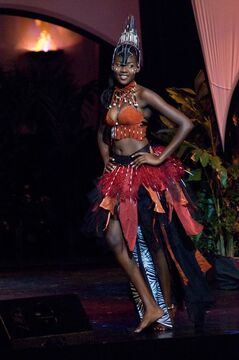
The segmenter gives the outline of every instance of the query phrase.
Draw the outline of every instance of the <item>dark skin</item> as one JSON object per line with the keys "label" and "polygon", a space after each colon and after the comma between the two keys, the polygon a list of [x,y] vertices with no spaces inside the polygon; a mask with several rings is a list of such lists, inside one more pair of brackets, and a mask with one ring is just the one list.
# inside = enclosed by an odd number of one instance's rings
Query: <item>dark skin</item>
{"label": "dark skin", "polygon": [[[182,113],[167,103],[156,93],[144,87],[137,84],[136,91],[137,101],[139,105],[138,109],[144,113],[146,122],[149,114],[149,108],[152,108],[171,120],[178,126],[177,132],[172,140],[166,147],[160,156],[150,153],[138,152],[130,165],[137,168],[143,164],[155,166],[160,166],[179,146],[189,133],[193,126],[191,120]],[[129,257],[127,246],[123,236],[120,223],[117,217],[113,217],[110,221],[106,234],[106,238],[118,261],[137,290],[142,300],[144,307],[144,316],[135,330],[137,334],[149,326],[154,325],[156,320],[162,317],[163,311],[157,304],[148,288],[140,271],[133,258]],[[127,86],[130,82],[134,80],[135,76],[139,71],[139,67],[135,55],[129,56],[125,66],[121,65],[121,58],[116,55],[112,69],[118,86],[121,87]],[[171,295],[170,276],[166,259],[162,250],[159,250],[154,256],[154,260],[161,282],[162,290],[166,304],[169,308],[172,306],[171,299]],[[142,141],[129,138],[119,140],[115,140],[112,145],[113,151],[119,155],[131,155],[148,144],[147,138]],[[109,156],[110,150],[109,146],[103,141],[104,123],[99,127],[98,136],[98,140],[99,148],[105,165],[104,172],[111,172],[115,167],[114,160]],[[111,108],[111,119],[117,119],[118,113],[121,109]],[[164,330],[163,326],[159,325],[155,325],[155,330]]]}

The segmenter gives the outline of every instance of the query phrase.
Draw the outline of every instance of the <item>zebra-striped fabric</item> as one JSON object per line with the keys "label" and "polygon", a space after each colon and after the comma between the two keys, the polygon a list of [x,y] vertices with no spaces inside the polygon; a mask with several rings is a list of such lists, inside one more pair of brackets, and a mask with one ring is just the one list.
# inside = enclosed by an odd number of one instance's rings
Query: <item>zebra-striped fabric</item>
{"label": "zebra-striped fabric", "polygon": [[[156,321],[168,328],[172,328],[172,324],[162,293],[160,285],[153,262],[152,258],[146,243],[143,236],[140,226],[138,226],[137,233],[137,238],[136,245],[133,252],[133,256],[135,260],[140,268],[148,284],[157,303],[162,309],[164,311],[164,315],[159,319]],[[130,283],[131,290],[133,299],[135,303],[140,319],[142,319],[144,312],[142,301],[137,291],[132,283]]]}

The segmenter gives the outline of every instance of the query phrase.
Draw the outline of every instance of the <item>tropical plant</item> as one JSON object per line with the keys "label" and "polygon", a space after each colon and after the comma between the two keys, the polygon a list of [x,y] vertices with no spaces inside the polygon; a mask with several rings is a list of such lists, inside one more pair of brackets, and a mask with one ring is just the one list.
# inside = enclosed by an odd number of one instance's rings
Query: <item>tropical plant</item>
{"label": "tropical plant", "polygon": [[[205,253],[211,252],[229,256],[234,256],[238,250],[239,218],[239,197],[238,188],[239,168],[238,164],[234,164],[232,160],[229,161],[222,149],[219,134],[211,100],[203,71],[200,71],[195,81],[194,89],[188,88],[167,88],[168,95],[177,103],[179,109],[193,120],[194,128],[188,138],[183,143],[179,149],[177,155],[182,159],[186,166],[189,175],[187,182],[195,185],[198,206],[202,211],[202,220],[205,225],[203,232],[194,238],[198,247]],[[161,116],[161,120],[166,127],[174,129],[174,125],[165,117]]]}

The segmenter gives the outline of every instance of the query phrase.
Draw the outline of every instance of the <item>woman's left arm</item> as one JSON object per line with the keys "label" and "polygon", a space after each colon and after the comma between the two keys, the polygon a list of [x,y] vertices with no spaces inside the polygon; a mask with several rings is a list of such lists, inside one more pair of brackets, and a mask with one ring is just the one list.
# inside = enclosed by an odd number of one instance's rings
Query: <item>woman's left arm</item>
{"label": "woman's left arm", "polygon": [[[143,89],[140,95],[144,103],[158,111],[163,115],[178,125],[177,131],[175,135],[171,141],[165,148],[162,154],[158,156],[151,154],[141,153],[137,153],[138,157],[134,160],[132,164],[137,167],[143,163],[147,163],[153,165],[160,165],[169,156],[174,152],[183,141],[186,137],[193,127],[191,120],[181,112],[172,106],[162,99],[159,95],[148,89],[144,88]],[[154,156],[147,156],[152,155]]]}

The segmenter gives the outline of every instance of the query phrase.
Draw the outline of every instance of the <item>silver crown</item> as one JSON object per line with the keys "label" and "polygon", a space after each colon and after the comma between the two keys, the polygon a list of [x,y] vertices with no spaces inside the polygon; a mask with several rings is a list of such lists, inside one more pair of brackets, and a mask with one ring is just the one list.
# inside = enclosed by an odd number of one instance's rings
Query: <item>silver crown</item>
{"label": "silver crown", "polygon": [[138,50],[139,48],[139,39],[135,26],[135,22],[134,17],[133,15],[129,15],[127,20],[125,28],[118,41],[117,46],[125,44],[129,44],[135,46]]}

